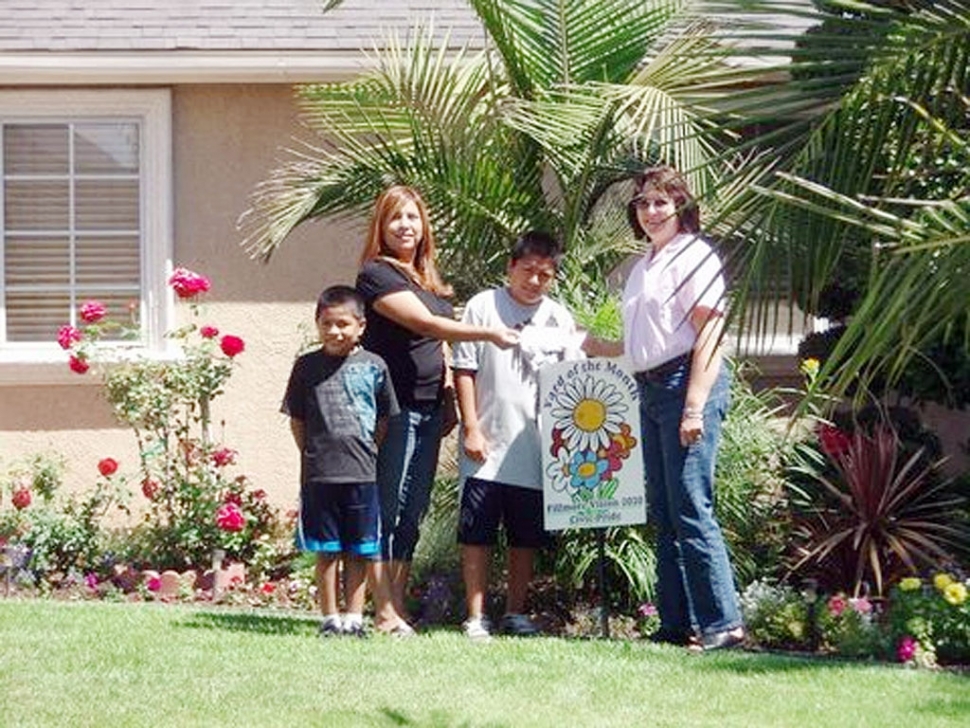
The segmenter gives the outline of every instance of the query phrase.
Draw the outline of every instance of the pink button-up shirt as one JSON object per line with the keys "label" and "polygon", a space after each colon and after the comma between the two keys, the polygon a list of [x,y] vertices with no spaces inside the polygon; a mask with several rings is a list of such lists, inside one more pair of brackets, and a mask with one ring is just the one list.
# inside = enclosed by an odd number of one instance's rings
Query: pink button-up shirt
{"label": "pink button-up shirt", "polygon": [[723,313],[725,306],[725,287],[720,260],[707,242],[692,234],[680,233],[656,253],[650,250],[634,265],[626,282],[623,297],[624,342],[625,352],[635,371],[645,371],[692,350],[698,334],[690,321],[690,313],[697,305]]}

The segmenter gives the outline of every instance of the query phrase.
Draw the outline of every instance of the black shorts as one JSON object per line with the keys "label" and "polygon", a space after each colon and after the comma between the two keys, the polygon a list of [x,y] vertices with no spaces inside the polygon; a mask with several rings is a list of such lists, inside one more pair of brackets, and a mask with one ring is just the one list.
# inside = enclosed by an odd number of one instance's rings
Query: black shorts
{"label": "black shorts", "polygon": [[377,486],[373,483],[359,484],[308,483],[301,486],[300,513],[297,536],[297,548],[306,551],[329,554],[349,553],[370,560],[380,560],[379,498]]}
{"label": "black shorts", "polygon": [[462,492],[458,530],[458,542],[467,545],[493,546],[496,542],[499,522],[504,524],[509,545],[518,548],[542,548],[550,544],[550,537],[543,527],[543,491],[469,477],[465,482]]}

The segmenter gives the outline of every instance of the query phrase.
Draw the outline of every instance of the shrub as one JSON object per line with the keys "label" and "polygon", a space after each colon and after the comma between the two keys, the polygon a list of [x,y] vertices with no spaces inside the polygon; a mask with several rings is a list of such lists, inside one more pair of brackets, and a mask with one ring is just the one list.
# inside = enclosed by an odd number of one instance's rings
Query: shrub
{"label": "shrub", "polygon": [[780,391],[772,389],[755,392],[748,382],[750,369],[740,364],[735,373],[731,393],[731,404],[724,423],[716,470],[715,506],[717,517],[732,555],[732,562],[740,587],[757,579],[779,579],[784,571],[784,559],[790,542],[792,526],[788,498],[787,475],[804,429],[788,426]]}
{"label": "shrub", "polygon": [[108,541],[106,523],[109,513],[115,509],[127,510],[125,480],[104,461],[94,487],[85,494],[64,495],[61,490],[64,461],[57,456],[35,455],[24,465],[11,468],[0,490],[10,492],[10,508],[0,508],[0,543],[20,546],[23,560],[19,576],[41,588],[47,588],[49,582],[91,573],[106,574],[111,566],[111,557],[105,552]]}
{"label": "shrub", "polygon": [[749,641],[765,648],[804,650],[813,646],[814,636],[811,632],[812,626],[809,601],[790,586],[777,584],[764,580],[754,580],[741,592],[740,604]]}
{"label": "shrub", "polygon": [[955,552],[966,546],[966,531],[960,511],[964,505],[963,499],[948,488],[948,483],[939,479],[932,464],[925,464],[922,449],[908,456],[902,455],[899,439],[887,421],[871,428],[846,432],[825,424],[819,428],[819,447],[807,446],[800,450],[804,460],[794,469],[807,479],[792,490],[796,510],[798,546],[792,570],[817,577],[830,592],[844,590],[858,597],[870,586],[878,597],[884,594],[885,587],[903,576],[938,563],[952,561]]}
{"label": "shrub", "polygon": [[970,581],[954,570],[935,572],[931,578],[905,577],[895,584],[890,594],[888,615],[889,635],[896,659],[919,664],[948,663],[970,663]]}
{"label": "shrub", "polygon": [[222,393],[246,344],[238,336],[222,335],[210,322],[201,323],[202,311],[197,298],[212,287],[207,277],[178,267],[168,281],[179,298],[189,304],[193,321],[165,335],[179,344],[181,354],[177,358],[160,360],[134,353],[122,343],[136,335],[136,328],[114,320],[104,306],[91,300],[80,307],[81,327],[63,326],[57,340],[69,353],[71,369],[84,375],[93,363],[103,362],[103,378],[106,395],[120,421],[133,428],[140,452],[139,482],[150,507],[143,521],[132,530],[127,557],[152,568],[182,568],[210,563],[214,550],[222,550],[228,559],[248,561],[275,549],[273,541],[279,534],[279,514],[267,503],[264,491],[251,489],[246,476],[230,474],[238,454],[224,444],[212,441],[210,408],[213,400]]}
{"label": "shrub", "polygon": [[884,640],[875,604],[866,597],[848,597],[841,592],[829,597],[817,614],[817,632],[823,648],[848,657],[873,657],[882,653]]}

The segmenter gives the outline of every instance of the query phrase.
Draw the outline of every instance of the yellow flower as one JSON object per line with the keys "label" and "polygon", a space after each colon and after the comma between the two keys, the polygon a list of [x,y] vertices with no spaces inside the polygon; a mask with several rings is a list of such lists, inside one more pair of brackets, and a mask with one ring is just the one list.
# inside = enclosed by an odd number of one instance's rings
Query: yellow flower
{"label": "yellow flower", "polygon": [[813,357],[811,357],[804,360],[801,364],[800,368],[802,373],[811,380],[814,380],[818,375],[820,367],[820,363],[818,359]]}
{"label": "yellow flower", "polygon": [[902,591],[914,591],[919,589],[922,584],[921,580],[917,577],[905,577],[899,583],[899,589]]}
{"label": "yellow flower", "polygon": [[966,586],[959,582],[954,582],[946,586],[943,592],[943,597],[948,603],[954,606],[959,606],[966,600],[968,595]]}
{"label": "yellow flower", "polygon": [[935,575],[933,579],[933,583],[936,589],[942,592],[950,585],[954,582],[952,578],[948,573],[942,572]]}

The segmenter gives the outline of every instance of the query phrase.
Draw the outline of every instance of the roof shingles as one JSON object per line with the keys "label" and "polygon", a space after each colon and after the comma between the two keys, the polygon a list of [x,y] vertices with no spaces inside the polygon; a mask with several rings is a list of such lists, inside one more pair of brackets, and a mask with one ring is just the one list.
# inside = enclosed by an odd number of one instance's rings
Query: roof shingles
{"label": "roof shingles", "polygon": [[479,22],[465,1],[461,0],[346,0],[338,9],[324,14],[322,0],[133,0],[4,0],[3,19],[0,29],[0,53],[23,51],[151,51],[168,50],[219,51],[230,49],[246,51],[289,50],[296,52],[358,49],[372,46],[390,27],[406,29],[419,20],[435,19],[436,36],[443,37],[447,31],[454,46],[482,37]]}

